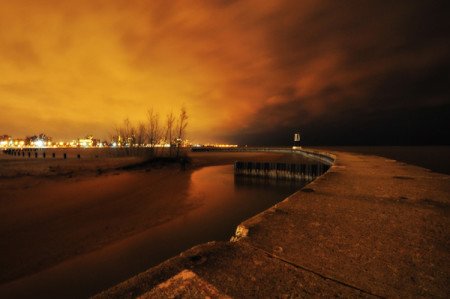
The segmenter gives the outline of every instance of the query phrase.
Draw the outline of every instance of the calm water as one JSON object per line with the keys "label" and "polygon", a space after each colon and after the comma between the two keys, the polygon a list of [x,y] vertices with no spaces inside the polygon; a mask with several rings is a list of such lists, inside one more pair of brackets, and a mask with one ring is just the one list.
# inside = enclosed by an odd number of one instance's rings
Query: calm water
{"label": "calm water", "polygon": [[450,146],[342,146],[338,147],[322,147],[325,149],[354,152],[357,153],[381,156],[426,168],[436,172],[450,174]]}
{"label": "calm water", "polygon": [[80,298],[95,294],[153,266],[195,245],[214,240],[229,240],[234,233],[236,226],[244,220],[270,207],[301,188],[304,183],[278,182],[253,179],[239,179],[234,177],[232,165],[222,166],[207,167],[194,172],[191,176],[188,193],[188,200],[195,208],[188,211],[182,216],[161,225],[88,254],[82,255],[36,274],[13,282],[0,288],[0,297],[4,298],[11,297],[73,297]]}

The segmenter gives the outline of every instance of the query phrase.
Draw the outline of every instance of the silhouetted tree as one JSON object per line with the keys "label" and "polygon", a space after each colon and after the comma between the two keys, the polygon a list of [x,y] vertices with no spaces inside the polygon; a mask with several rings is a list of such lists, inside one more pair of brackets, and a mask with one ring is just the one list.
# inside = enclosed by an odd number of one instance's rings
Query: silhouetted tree
{"label": "silhouetted tree", "polygon": [[147,111],[147,135],[148,143],[149,143],[152,150],[152,154],[155,154],[155,147],[159,142],[161,138],[161,130],[160,125],[159,114],[155,112],[153,108],[152,108]]}
{"label": "silhouetted tree", "polygon": [[166,115],[165,124],[161,126],[160,115],[151,107],[147,112],[147,122],[140,122],[135,125],[132,124],[129,118],[125,118],[122,123],[114,128],[114,133],[111,134],[112,142],[116,143],[118,147],[125,149],[118,151],[119,152],[124,151],[126,155],[139,154],[143,151],[149,152],[138,148],[145,146],[147,142],[151,149],[151,155],[157,155],[156,148],[163,138],[169,145],[169,156],[172,157],[174,144],[177,146],[176,154],[177,158],[180,154],[180,149],[185,138],[188,116],[186,109],[184,106],[180,109],[180,113],[177,119],[172,111]]}
{"label": "silhouetted tree", "polygon": [[178,138],[177,139],[177,151],[176,156],[179,157],[180,148],[185,137],[186,133],[186,129],[188,124],[187,119],[188,121],[188,115],[185,107],[183,106],[180,111],[179,117],[177,123]]}
{"label": "silhouetted tree", "polygon": [[139,147],[141,147],[145,145],[146,133],[146,127],[144,123],[143,122],[139,122],[136,129],[136,145]]}
{"label": "silhouetted tree", "polygon": [[173,112],[171,112],[167,115],[166,120],[166,140],[169,144],[169,156],[172,156],[172,150],[174,127],[175,117],[173,114]]}
{"label": "silhouetted tree", "polygon": [[135,147],[136,143],[136,133],[137,129],[133,126],[128,118],[125,118],[121,126],[116,126],[116,129],[118,146],[124,147],[126,155],[130,155],[133,151],[133,147]]}

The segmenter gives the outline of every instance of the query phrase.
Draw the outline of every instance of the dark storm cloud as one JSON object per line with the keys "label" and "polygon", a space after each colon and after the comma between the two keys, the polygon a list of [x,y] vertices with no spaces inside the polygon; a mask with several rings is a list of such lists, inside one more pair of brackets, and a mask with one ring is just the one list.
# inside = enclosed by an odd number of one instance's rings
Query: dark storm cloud
{"label": "dark storm cloud", "polygon": [[278,103],[262,107],[247,126],[245,133],[237,136],[236,141],[253,144],[278,144],[289,143],[292,132],[303,131],[306,143],[335,144],[384,144],[449,143],[442,137],[448,129],[449,105],[449,46],[446,33],[447,25],[444,2],[405,2],[383,3],[379,1],[331,1],[318,4],[305,15],[300,16],[299,10],[282,11],[288,19],[277,18],[268,30],[271,34],[267,42],[277,62],[275,69],[288,73],[286,81],[280,85],[279,97],[284,98]]}
{"label": "dark storm cloud", "polygon": [[[200,142],[237,142],[247,144],[289,144],[293,132],[300,131],[307,143],[449,143],[439,137],[447,130],[449,71],[449,50],[446,1],[352,1],[295,0],[265,1],[255,0],[239,1],[93,0],[66,1],[48,0],[18,0],[1,2],[0,10],[0,103],[3,108],[0,128],[13,135],[25,135],[29,129],[21,125],[33,119],[34,125],[54,137],[69,138],[93,133],[106,138],[113,124],[127,116],[137,121],[145,119],[146,107],[157,107],[163,115],[185,103],[190,115],[189,139]],[[53,123],[66,122],[64,131]]]}

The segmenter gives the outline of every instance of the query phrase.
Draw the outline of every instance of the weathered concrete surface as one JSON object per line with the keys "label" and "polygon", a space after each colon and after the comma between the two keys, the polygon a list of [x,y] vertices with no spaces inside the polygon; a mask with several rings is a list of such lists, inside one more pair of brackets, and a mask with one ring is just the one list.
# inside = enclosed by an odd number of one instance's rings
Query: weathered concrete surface
{"label": "weathered concrete surface", "polygon": [[[336,162],[329,172],[279,204],[241,224],[234,242],[211,243],[198,246],[103,293],[98,297],[135,297],[141,295],[155,297],[183,296],[188,297],[219,297],[223,296],[240,297],[302,297],[317,296],[372,297],[450,297],[450,176],[433,173],[427,170],[379,157],[342,153],[336,153]],[[171,283],[185,269],[192,271],[200,281],[190,281],[187,293],[180,293],[179,283]],[[209,287],[219,293],[208,293]]]}
{"label": "weathered concrete surface", "polygon": [[162,295],[167,297],[171,296],[176,298],[185,297],[191,298],[196,297],[210,298],[214,297],[231,298],[231,297],[222,294],[213,286],[207,282],[202,279],[197,275],[193,272],[189,270],[183,270],[183,271],[164,282],[160,284],[148,292],[138,297],[139,299],[143,299],[159,297]]}
{"label": "weathered concrete surface", "polygon": [[[183,253],[179,256],[171,259],[99,295],[98,298],[131,298],[142,294],[147,295],[151,294],[155,298],[177,297],[180,293],[179,284],[174,284],[171,289],[161,288],[160,283],[169,284],[173,277],[186,269],[192,271],[205,282],[219,291],[222,296],[253,298],[261,297],[270,298],[275,294],[288,297],[292,295],[299,296],[306,296],[314,294],[327,297],[338,295],[347,297],[365,295],[359,291],[315,274],[279,260],[263,251],[244,244],[225,242],[213,242],[195,247]],[[190,298],[205,298],[205,290],[202,284],[194,285],[190,284],[188,292]]]}

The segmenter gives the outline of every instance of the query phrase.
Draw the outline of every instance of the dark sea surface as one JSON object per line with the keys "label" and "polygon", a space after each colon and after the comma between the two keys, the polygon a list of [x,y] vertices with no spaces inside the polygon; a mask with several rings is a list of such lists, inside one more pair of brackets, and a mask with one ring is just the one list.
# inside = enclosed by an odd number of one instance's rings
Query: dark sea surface
{"label": "dark sea surface", "polygon": [[431,170],[435,172],[450,174],[450,146],[341,146],[337,147],[319,147],[324,150],[328,149],[331,150],[352,152],[364,154],[382,156],[388,158],[423,167]]}

